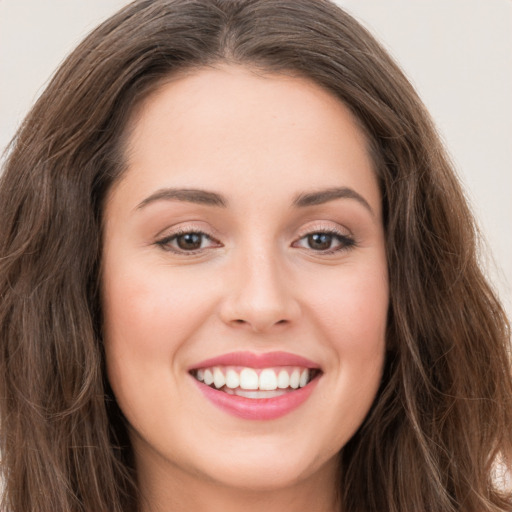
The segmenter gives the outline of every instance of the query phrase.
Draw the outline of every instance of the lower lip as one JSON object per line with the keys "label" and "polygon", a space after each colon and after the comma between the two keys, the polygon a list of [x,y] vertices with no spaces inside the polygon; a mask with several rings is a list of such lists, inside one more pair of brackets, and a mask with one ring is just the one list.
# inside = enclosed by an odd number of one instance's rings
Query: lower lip
{"label": "lower lip", "polygon": [[277,397],[258,399],[252,399],[235,395],[231,395],[222,391],[217,390],[191,377],[205,397],[216,406],[226,412],[237,417],[250,420],[269,420],[281,417],[289,413],[304,403],[310,395],[318,383],[319,378],[318,376],[302,388],[289,392]]}

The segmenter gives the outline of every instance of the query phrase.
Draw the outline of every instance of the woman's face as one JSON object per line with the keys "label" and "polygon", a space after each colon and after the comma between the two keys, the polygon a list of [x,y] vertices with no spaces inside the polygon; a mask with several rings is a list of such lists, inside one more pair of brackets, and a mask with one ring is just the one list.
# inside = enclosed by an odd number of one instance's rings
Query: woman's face
{"label": "woman's face", "polygon": [[315,478],[334,479],[337,454],[362,423],[378,390],[384,361],[388,284],[380,193],[364,136],[348,109],[329,93],[306,79],[258,73],[237,66],[201,69],[170,80],[146,101],[132,123],[126,156],[129,167],[120,182],[110,191],[105,213],[103,277],[104,331],[108,377],[118,402],[127,419],[139,471],[153,481],[171,476],[249,489],[273,489],[301,484]]}

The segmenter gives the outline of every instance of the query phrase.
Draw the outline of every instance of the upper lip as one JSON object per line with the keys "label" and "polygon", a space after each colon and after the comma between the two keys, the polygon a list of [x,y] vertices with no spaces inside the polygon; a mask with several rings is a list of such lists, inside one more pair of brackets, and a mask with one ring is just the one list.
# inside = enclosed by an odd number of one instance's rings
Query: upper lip
{"label": "upper lip", "polygon": [[277,351],[264,353],[255,353],[247,351],[236,351],[204,360],[190,367],[189,370],[219,366],[238,366],[249,367],[258,369],[279,366],[298,366],[313,369],[320,369],[320,365],[308,359],[296,354],[281,351]]}

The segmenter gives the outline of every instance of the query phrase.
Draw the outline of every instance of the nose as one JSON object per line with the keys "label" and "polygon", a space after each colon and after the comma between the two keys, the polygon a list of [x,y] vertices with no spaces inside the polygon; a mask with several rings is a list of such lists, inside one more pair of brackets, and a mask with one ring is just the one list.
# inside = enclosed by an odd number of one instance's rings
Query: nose
{"label": "nose", "polygon": [[234,265],[230,267],[227,286],[228,293],[224,297],[220,311],[221,320],[228,325],[251,330],[255,332],[262,333],[295,322],[300,315],[300,306],[293,288],[293,283],[277,257],[271,253],[260,252],[242,258]]}

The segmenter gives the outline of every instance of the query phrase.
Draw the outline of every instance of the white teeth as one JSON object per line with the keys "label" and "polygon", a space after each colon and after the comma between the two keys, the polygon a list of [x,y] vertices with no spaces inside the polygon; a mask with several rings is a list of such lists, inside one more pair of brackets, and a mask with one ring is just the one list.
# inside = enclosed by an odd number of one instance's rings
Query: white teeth
{"label": "white teeth", "polygon": [[311,378],[311,370],[307,368],[290,367],[274,368],[268,368],[257,370],[248,367],[240,369],[233,367],[214,367],[212,368],[204,368],[198,369],[195,373],[196,379],[208,385],[214,385],[216,389],[233,390],[238,389],[269,392],[277,390],[285,390],[289,388],[295,389],[306,386],[309,382]]}
{"label": "white teeth", "polygon": [[258,375],[253,369],[249,368],[244,368],[240,373],[240,388],[247,390],[257,390],[259,386],[259,382]]}
{"label": "white teeth", "polygon": [[239,374],[235,371],[233,369],[229,369],[227,372],[226,377],[226,386],[229,388],[233,389],[239,387],[240,383],[240,381]]}
{"label": "white teeth", "polygon": [[214,379],[212,371],[208,369],[207,368],[204,372],[204,383],[208,385],[210,385],[213,383]]}
{"label": "white teeth", "polygon": [[288,372],[285,370],[281,370],[277,378],[277,387],[281,389],[285,389],[289,387],[290,383],[290,378]]}
{"label": "white teeth", "polygon": [[294,388],[292,389],[297,389],[299,386],[300,377],[300,373],[299,370],[295,369],[294,369],[290,377],[290,387]]}
{"label": "white teeth", "polygon": [[309,379],[309,371],[306,369],[304,369],[300,375],[299,384],[300,387],[303,387],[308,383]]}
{"label": "white teeth", "polygon": [[223,373],[222,372],[219,368],[214,368],[214,374],[213,372],[214,381],[213,381],[216,388],[218,389],[222,388],[225,384],[226,380]]}
{"label": "white teeth", "polygon": [[277,379],[276,375],[274,371],[270,369],[263,369],[259,376],[259,390],[275,390],[277,387]]}

